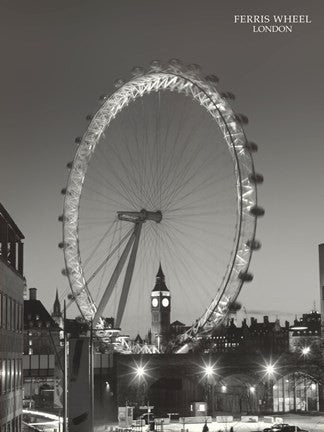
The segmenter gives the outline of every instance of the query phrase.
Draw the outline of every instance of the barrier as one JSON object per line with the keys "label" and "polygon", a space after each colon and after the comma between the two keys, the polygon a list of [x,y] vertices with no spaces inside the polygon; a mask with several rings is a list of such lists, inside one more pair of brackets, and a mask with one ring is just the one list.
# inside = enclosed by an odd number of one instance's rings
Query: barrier
{"label": "barrier", "polygon": [[233,422],[234,420],[233,416],[216,416],[216,421],[219,423],[226,423]]}
{"label": "barrier", "polygon": [[263,421],[266,423],[274,423],[274,417],[272,416],[264,416]]}
{"label": "barrier", "polygon": [[258,416],[241,416],[241,421],[244,422],[252,422],[254,423],[259,421]]}
{"label": "barrier", "polygon": [[212,417],[210,416],[196,416],[192,417],[180,417],[179,420],[180,423],[190,424],[205,423],[207,420],[207,423],[211,423],[212,421]]}

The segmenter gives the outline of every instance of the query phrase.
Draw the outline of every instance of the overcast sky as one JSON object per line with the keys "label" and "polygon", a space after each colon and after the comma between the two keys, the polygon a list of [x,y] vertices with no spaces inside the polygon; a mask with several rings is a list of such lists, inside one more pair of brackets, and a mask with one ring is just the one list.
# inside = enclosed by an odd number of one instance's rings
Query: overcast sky
{"label": "overcast sky", "polygon": [[[256,170],[264,175],[265,181],[259,190],[259,203],[266,208],[266,216],[259,221],[257,236],[263,243],[262,250],[253,256],[250,269],[254,274],[253,282],[245,286],[239,298],[248,310],[278,310],[296,313],[311,310],[314,300],[319,306],[318,244],[324,242],[324,212],[323,77],[324,3],[319,1],[272,1],[184,0],[62,1],[2,1],[0,8],[1,95],[0,112],[1,133],[0,200],[25,235],[25,272],[28,286],[39,288],[39,297],[48,308],[52,308],[56,286],[62,293],[66,288],[67,280],[60,273],[63,266],[63,256],[57,245],[61,238],[61,227],[56,218],[63,212],[60,189],[66,185],[67,177],[66,163],[72,159],[76,148],[74,138],[84,132],[86,125],[85,116],[98,108],[97,97],[103,93],[112,91],[114,79],[127,76],[134,65],[146,65],[153,59],[167,60],[176,57],[187,63],[199,63],[205,72],[219,75],[221,89],[233,92],[236,96],[234,108],[248,116],[247,137],[259,144],[259,151],[255,157]],[[250,25],[233,24],[235,14],[309,14],[312,24],[295,24],[292,33],[252,33]]]}

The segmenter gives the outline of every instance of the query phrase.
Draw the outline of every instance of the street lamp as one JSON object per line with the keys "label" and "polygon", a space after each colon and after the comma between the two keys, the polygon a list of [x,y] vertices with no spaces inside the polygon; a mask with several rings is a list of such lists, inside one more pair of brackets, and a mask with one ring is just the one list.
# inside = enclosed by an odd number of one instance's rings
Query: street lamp
{"label": "street lamp", "polygon": [[204,371],[205,375],[207,378],[211,377],[215,374],[214,365],[211,365],[209,364],[204,366]]}
{"label": "street lamp", "polygon": [[136,376],[140,379],[141,379],[146,375],[146,371],[145,366],[141,365],[137,365],[135,371],[136,372]]}
{"label": "street lamp", "polygon": [[266,365],[265,370],[267,375],[269,376],[273,376],[275,373],[275,369],[274,365],[273,365],[270,363]]}
{"label": "street lamp", "polygon": [[306,346],[302,348],[302,355],[305,356],[309,355],[311,351],[310,347],[308,346]]}
{"label": "street lamp", "polygon": [[276,370],[275,365],[271,364],[273,363],[269,363],[265,365],[265,375],[267,376],[268,380],[269,381],[265,383],[266,389],[266,408],[270,411],[274,410],[273,409],[273,404],[274,392],[273,390],[275,389],[274,382],[274,375],[276,374]]}
{"label": "street lamp", "polygon": [[[204,376],[206,385],[206,397],[207,409],[207,413],[208,415],[208,410],[209,400],[211,399],[212,412],[212,416],[213,415],[214,407],[214,384],[213,379],[216,372],[215,371],[215,366],[216,365],[208,363],[210,364],[204,364],[203,369]],[[210,397],[210,392],[211,394],[211,398]]]}

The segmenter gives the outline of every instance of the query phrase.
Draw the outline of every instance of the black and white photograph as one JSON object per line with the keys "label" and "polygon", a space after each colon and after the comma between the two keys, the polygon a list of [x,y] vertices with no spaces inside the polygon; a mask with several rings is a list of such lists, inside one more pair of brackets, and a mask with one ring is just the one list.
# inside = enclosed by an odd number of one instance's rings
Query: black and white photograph
{"label": "black and white photograph", "polygon": [[319,0],[165,0],[1,0],[0,5],[1,98],[0,217],[0,432],[324,432],[324,127],[323,118],[324,78],[324,3]]}

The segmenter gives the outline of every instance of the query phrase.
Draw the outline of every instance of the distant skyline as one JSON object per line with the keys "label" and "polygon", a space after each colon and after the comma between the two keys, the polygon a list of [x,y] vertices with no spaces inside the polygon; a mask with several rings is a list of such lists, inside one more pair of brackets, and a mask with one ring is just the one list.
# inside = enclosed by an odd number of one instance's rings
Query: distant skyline
{"label": "distant skyline", "polygon": [[[0,8],[0,44],[2,55],[1,82],[1,127],[0,200],[25,236],[25,274],[28,287],[38,287],[38,297],[50,311],[54,302],[56,287],[62,295],[69,281],[60,274],[64,265],[62,252],[57,246],[62,237],[61,226],[57,219],[62,212],[63,201],[60,191],[67,183],[66,165],[73,157],[76,148],[74,138],[84,133],[87,123],[84,116],[98,109],[97,97],[101,94],[111,92],[116,78],[128,78],[134,65],[147,66],[153,58],[164,62],[175,57],[186,63],[199,63],[206,74],[215,73],[220,79],[220,89],[235,93],[234,109],[248,116],[247,137],[258,144],[259,150],[254,158],[256,170],[264,175],[264,184],[258,189],[259,203],[267,213],[258,223],[257,237],[262,243],[262,249],[254,254],[250,268],[255,280],[244,286],[238,300],[249,310],[268,310],[296,313],[312,310],[314,300],[319,310],[318,244],[324,242],[323,224],[324,204],[323,86],[324,60],[322,54],[324,4],[317,1],[240,1],[178,0],[173,2],[141,0],[105,1],[59,0],[55,2],[37,0],[32,2],[3,2]],[[290,34],[253,34],[248,25],[234,24],[234,14],[309,14],[312,24],[296,24]],[[173,315],[172,320],[183,318]]]}

